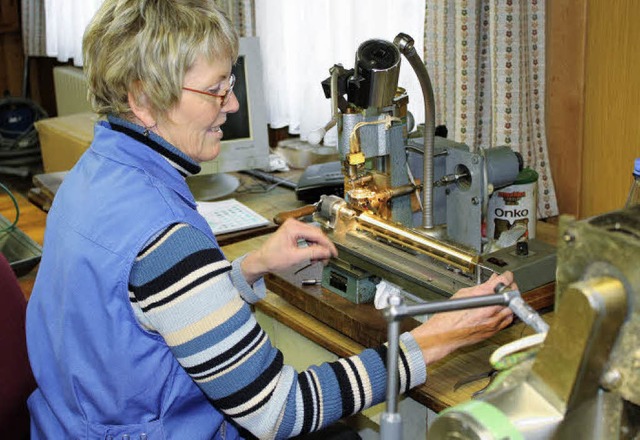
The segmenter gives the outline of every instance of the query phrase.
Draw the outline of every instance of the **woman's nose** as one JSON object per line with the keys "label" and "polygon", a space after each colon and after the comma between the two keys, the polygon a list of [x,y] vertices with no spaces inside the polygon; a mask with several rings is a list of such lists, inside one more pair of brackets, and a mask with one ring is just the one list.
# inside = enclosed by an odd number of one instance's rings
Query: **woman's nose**
{"label": "woman's nose", "polygon": [[238,100],[236,94],[232,91],[228,101],[222,108],[221,110],[226,113],[234,113],[238,111],[240,107],[239,101]]}

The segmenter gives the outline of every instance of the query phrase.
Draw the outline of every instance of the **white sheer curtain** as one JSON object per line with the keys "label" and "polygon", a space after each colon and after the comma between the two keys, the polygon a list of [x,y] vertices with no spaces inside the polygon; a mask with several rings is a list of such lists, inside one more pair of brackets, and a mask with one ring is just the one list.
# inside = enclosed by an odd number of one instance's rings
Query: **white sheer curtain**
{"label": "white sheer curtain", "polygon": [[[62,62],[72,60],[76,66],[83,67],[82,50],[82,38],[86,27],[97,10],[104,0],[44,0],[46,27],[46,55],[57,59]],[[227,12],[241,36],[255,35],[254,22],[254,0],[216,0],[216,4]]]}
{"label": "white sheer curtain", "polygon": [[104,0],[45,0],[46,40],[46,50],[47,56],[54,57],[63,63],[72,59],[75,66],[82,66],[82,38],[87,25]]}
{"label": "white sheer curtain", "polygon": [[[323,126],[331,117],[330,101],[324,97],[320,83],[329,76],[329,68],[335,64],[341,64],[348,69],[353,68],[356,50],[361,43],[374,38],[392,41],[398,33],[403,32],[413,37],[418,54],[423,53],[423,37],[425,0],[304,0],[258,0],[256,4],[256,27],[261,46],[265,76],[264,81],[270,125],[274,128],[289,127],[289,131],[305,139],[310,131]],[[409,109],[420,123],[424,118],[424,106],[418,82],[409,63],[402,59],[399,85],[406,88],[410,97]],[[335,128],[325,136],[325,144],[336,144]]]}

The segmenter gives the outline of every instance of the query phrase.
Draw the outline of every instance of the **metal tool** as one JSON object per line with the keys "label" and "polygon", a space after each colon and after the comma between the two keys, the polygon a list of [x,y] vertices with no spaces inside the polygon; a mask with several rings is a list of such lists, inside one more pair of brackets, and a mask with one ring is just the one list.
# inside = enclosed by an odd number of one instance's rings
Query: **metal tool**
{"label": "metal tool", "polygon": [[483,393],[492,385],[493,379],[498,375],[498,370],[492,369],[487,371],[466,377],[466,378],[461,379],[454,384],[453,390],[456,391],[463,386],[477,381],[485,379],[489,379],[486,385],[480,389],[474,392],[471,396],[473,398],[480,396]]}
{"label": "metal tool", "polygon": [[490,306],[501,305],[510,307],[518,317],[538,331],[543,332],[548,331],[548,326],[536,311],[525,303],[517,289],[510,289],[502,283],[498,283],[494,289],[495,294],[474,297],[445,300],[412,305],[406,305],[400,289],[388,282],[384,282],[397,288],[385,289],[388,293],[387,302],[388,306],[383,314],[388,323],[387,378],[387,390],[386,409],[381,418],[381,439],[386,440],[400,440],[402,436],[402,419],[397,409],[398,393],[397,377],[398,373],[397,368],[399,349],[400,321],[407,317]]}
{"label": "metal tool", "polygon": [[[489,198],[494,190],[511,185],[517,177],[522,166],[522,158],[507,145],[474,152],[469,146],[435,136],[435,108],[432,86],[424,63],[417,54],[410,36],[399,33],[393,42],[375,39],[363,42],[357,50],[353,70],[334,65],[330,70],[331,76],[322,83],[327,98],[331,98],[332,116],[329,125],[338,127],[338,149],[344,177],[344,197],[324,196],[316,208],[314,219],[323,226],[339,250],[339,258],[331,261],[325,270],[323,287],[356,302],[371,296],[355,289],[369,290],[381,277],[426,300],[437,300],[451,295],[460,288],[472,286],[489,278],[492,272],[513,271],[521,290],[528,291],[553,281],[555,272],[555,252],[552,246],[530,239],[527,253],[516,253],[514,246],[489,253],[485,252],[482,232]],[[425,110],[425,123],[421,132],[414,131],[407,106],[409,98],[405,90],[398,86],[399,72],[403,56],[409,62],[421,85]]]}
{"label": "metal tool", "polygon": [[[538,333],[546,333],[550,327],[535,310],[525,302],[521,295],[519,290],[511,290],[513,297],[509,304],[510,309],[527,325],[534,329]],[[499,283],[495,289],[495,293],[498,294],[505,292],[507,288],[503,283]]]}
{"label": "metal tool", "polygon": [[491,295],[445,300],[413,305],[406,305],[399,289],[391,292],[388,299],[389,306],[384,310],[384,316],[388,323],[387,378],[386,408],[381,418],[381,439],[386,440],[402,440],[402,419],[397,407],[398,397],[398,367],[400,321],[407,317],[490,306],[501,305],[508,305],[518,294],[515,290],[504,291]]}

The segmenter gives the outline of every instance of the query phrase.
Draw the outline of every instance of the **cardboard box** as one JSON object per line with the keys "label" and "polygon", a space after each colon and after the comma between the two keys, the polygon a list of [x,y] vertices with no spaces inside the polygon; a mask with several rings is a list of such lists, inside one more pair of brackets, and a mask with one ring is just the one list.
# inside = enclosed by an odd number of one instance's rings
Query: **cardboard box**
{"label": "cardboard box", "polygon": [[99,118],[96,114],[88,112],[38,120],[35,125],[39,138],[44,171],[46,173],[61,171],[66,171],[73,167],[80,157],[89,146],[93,139],[94,133],[94,126]]}

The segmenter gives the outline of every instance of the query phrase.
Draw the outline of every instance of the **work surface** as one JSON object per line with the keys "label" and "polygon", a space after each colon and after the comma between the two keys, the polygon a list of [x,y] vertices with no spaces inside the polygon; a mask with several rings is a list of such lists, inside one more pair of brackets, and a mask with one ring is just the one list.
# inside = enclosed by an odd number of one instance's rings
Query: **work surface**
{"label": "work surface", "polygon": [[[386,341],[386,324],[381,313],[370,304],[357,305],[319,286],[302,286],[299,277],[290,273],[269,274],[266,279],[270,295],[256,307],[339,356],[349,356],[360,352],[363,348],[375,346]],[[517,323],[487,341],[461,350],[428,369],[429,378],[426,384],[411,392],[411,397],[437,412],[447,407],[469,399],[473,393],[486,385],[489,379],[482,379],[460,387],[454,391],[454,385],[461,380],[490,371],[488,360],[493,351],[506,343],[533,332],[521,323]],[[277,213],[301,207],[304,203],[296,201],[291,191],[281,188],[275,188],[268,197],[256,197],[246,193],[236,197],[267,218],[271,218]],[[537,309],[546,310],[551,309],[555,285],[550,284],[525,294],[526,300]],[[265,240],[264,236],[226,246],[223,250],[229,259],[234,259],[253,249]],[[557,237],[557,225],[539,221],[536,233],[538,239],[555,245]],[[418,324],[415,320],[407,319],[401,324],[406,331]],[[552,319],[554,313],[548,312],[543,315],[548,322]]]}
{"label": "work surface", "polygon": [[[372,305],[356,305],[318,286],[301,286],[297,279],[290,274],[271,274],[266,279],[269,292],[266,299],[255,305],[264,313],[278,320],[304,336],[340,356],[348,356],[360,352],[363,348],[377,345],[386,341],[386,324],[380,312],[374,309]],[[488,360],[492,352],[501,345],[532,332],[519,322],[489,340],[461,350],[428,369],[428,383],[411,392],[411,397],[437,412],[444,408],[469,399],[472,393],[486,385],[488,379],[479,380],[460,387],[454,391],[454,385],[460,380],[486,372],[490,369]],[[246,175],[239,175],[241,185],[233,196],[270,220],[278,213],[300,207],[304,204],[296,200],[292,190],[258,182]],[[46,214],[22,197],[17,196],[21,211],[18,227],[38,243],[43,243]],[[235,237],[222,247],[228,259],[234,259],[259,246],[268,236],[250,236]],[[549,308],[553,295],[553,285],[548,285],[524,296],[539,309]],[[557,234],[555,225],[539,222],[537,230],[537,238],[555,244]],[[13,204],[8,196],[0,194],[0,214],[12,219],[14,214]],[[21,287],[28,298],[33,286],[36,270],[20,278]],[[402,325],[405,330],[417,325],[416,321],[408,318]],[[551,320],[553,313],[545,313],[545,319]]]}

